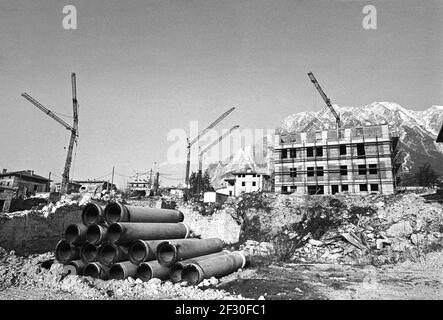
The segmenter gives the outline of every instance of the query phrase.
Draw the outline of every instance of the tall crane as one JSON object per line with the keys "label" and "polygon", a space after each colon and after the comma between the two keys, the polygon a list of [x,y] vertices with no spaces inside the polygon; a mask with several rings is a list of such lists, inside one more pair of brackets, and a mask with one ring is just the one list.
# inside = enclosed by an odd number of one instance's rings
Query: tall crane
{"label": "tall crane", "polygon": [[220,116],[212,123],[205,129],[198,134],[194,139],[190,141],[188,137],[187,142],[187,157],[186,168],[185,179],[186,191],[188,192],[190,187],[189,185],[190,163],[190,153],[192,145],[194,144],[204,135],[211,129],[214,127],[225,118],[233,111],[234,111],[235,107],[232,107],[227,111]]}
{"label": "tall crane", "polygon": [[200,194],[202,185],[202,171],[203,155],[211,148],[222,141],[225,137],[229,136],[232,132],[240,127],[241,126],[237,125],[235,126],[234,126],[228,131],[223,134],[216,140],[215,140],[208,145],[201,151],[199,153],[199,167],[197,181],[197,194]]}
{"label": "tall crane", "polygon": [[68,188],[69,176],[72,160],[72,155],[74,143],[77,143],[78,133],[78,105],[76,89],[76,77],[75,73],[72,73],[71,76],[72,92],[73,112],[73,124],[72,126],[68,124],[53,112],[44,106],[35,99],[25,92],[20,95],[25,98],[35,106],[59,123],[71,132],[70,143],[69,141],[68,151],[65,164],[64,169],[62,176],[61,191],[62,194],[66,193]]}
{"label": "tall crane", "polygon": [[325,112],[329,109],[336,119],[337,129],[341,127],[341,120],[339,115],[333,107],[330,100],[324,92],[312,72],[309,72],[308,75],[311,81],[314,85],[317,90],[320,94],[324,101],[325,101],[326,105],[317,115],[318,116],[314,116],[314,119],[309,122],[303,129],[302,131],[305,132],[309,130],[318,120]]}

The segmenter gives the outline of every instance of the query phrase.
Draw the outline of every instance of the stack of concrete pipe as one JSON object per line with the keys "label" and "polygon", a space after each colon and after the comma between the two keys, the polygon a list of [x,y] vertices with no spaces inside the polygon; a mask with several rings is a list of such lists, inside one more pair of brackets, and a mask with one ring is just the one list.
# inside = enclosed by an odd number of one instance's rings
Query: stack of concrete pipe
{"label": "stack of concrete pipe", "polygon": [[183,214],[176,210],[141,207],[124,205],[119,203],[111,203],[106,206],[93,202],[86,205],[82,212],[82,224],[70,224],[65,231],[65,238],[59,241],[56,246],[55,253],[56,260],[64,265],[65,273],[71,273],[103,279],[124,279],[130,277],[147,281],[153,278],[158,278],[164,280],[169,279],[174,282],[186,281],[190,284],[197,284],[204,279],[212,277],[222,277],[244,267],[246,262],[245,256],[240,252],[231,252],[223,250],[224,242],[217,238],[200,239],[194,238],[189,238],[189,229],[183,222],[184,218]]}

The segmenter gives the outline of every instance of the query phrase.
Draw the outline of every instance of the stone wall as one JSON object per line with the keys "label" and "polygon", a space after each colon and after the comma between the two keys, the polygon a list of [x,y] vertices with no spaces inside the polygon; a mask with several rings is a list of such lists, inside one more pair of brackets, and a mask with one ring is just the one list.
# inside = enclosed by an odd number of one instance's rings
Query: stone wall
{"label": "stone wall", "polygon": [[69,224],[81,222],[81,208],[77,205],[69,205],[58,208],[52,213],[40,211],[23,211],[0,215],[0,246],[9,251],[13,250],[19,255],[26,255],[36,253],[42,253],[54,250],[56,243],[64,237],[64,230]]}
{"label": "stone wall", "polygon": [[187,208],[176,208],[184,213],[184,223],[188,225],[192,230],[203,238],[219,238],[226,242],[224,243],[230,244],[238,242],[239,240],[241,226],[235,221],[229,213],[228,209],[221,210],[216,212],[210,216],[203,216],[197,212]]}

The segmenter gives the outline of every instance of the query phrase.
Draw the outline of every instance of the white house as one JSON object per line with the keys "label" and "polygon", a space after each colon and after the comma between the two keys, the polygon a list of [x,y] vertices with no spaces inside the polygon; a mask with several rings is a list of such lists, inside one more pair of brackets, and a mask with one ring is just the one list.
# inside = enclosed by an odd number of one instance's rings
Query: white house
{"label": "white house", "polygon": [[218,189],[217,192],[231,196],[238,196],[243,193],[247,193],[261,191],[271,191],[272,187],[272,183],[271,178],[267,173],[261,173],[249,169],[242,171],[234,172],[224,179],[226,183],[226,188]]}

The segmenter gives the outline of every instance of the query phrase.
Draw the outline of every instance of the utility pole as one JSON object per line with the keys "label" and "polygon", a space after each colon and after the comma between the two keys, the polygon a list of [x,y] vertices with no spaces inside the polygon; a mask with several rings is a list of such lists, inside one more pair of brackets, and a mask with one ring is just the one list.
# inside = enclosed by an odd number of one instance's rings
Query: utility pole
{"label": "utility pole", "polygon": [[114,183],[114,171],[115,167],[113,166],[112,172],[112,176],[111,189],[112,191],[112,187]]}
{"label": "utility pole", "polygon": [[48,181],[49,186],[49,190],[48,190],[50,193],[50,189],[51,177],[51,172],[49,172]]}

